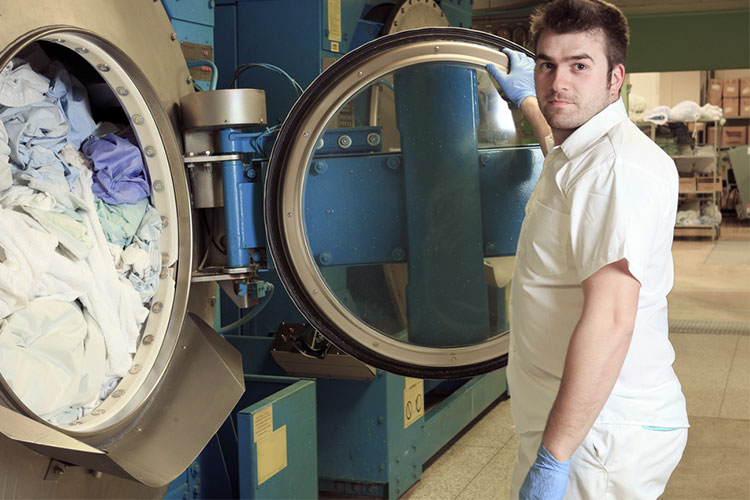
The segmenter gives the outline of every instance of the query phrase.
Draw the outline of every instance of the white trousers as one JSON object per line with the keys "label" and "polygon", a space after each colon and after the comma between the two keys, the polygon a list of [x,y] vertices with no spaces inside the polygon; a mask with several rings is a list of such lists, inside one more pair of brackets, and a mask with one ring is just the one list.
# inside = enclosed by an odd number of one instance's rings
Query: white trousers
{"label": "white trousers", "polygon": [[[650,500],[658,498],[663,492],[668,480],[681,458],[687,442],[687,428],[665,431],[649,430],[637,425],[607,425],[595,424],[572,457],[570,477],[565,494],[565,500]],[[542,437],[542,432],[528,432],[520,435],[519,449],[511,484],[511,499],[518,500],[520,488],[536,456]]]}

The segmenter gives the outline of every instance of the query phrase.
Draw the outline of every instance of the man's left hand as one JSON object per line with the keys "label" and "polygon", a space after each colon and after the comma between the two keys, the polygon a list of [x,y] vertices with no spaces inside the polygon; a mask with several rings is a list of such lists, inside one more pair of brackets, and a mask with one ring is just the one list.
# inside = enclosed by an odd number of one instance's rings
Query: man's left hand
{"label": "man's left hand", "polygon": [[530,469],[524,481],[519,494],[521,500],[561,500],[563,499],[569,476],[571,459],[565,462],[558,462],[544,446],[540,445],[536,460]]}

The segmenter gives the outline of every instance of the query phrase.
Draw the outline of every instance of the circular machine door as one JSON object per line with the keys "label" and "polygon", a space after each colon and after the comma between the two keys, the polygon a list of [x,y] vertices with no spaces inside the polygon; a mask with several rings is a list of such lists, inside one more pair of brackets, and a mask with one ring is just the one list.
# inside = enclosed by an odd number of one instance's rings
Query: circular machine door
{"label": "circular machine door", "polygon": [[265,212],[269,249],[287,291],[311,325],[341,349],[375,367],[404,375],[425,378],[462,378],[490,371],[506,365],[509,344],[506,300],[523,210],[540,172],[543,157],[531,134],[522,128],[519,110],[511,109],[484,68],[491,62],[506,70],[508,62],[502,48],[525,49],[492,35],[462,28],[424,28],[383,36],[342,57],[313,82],[290,112],[275,143],[266,178]]}
{"label": "circular machine door", "polygon": [[[167,484],[185,470],[225,419],[244,390],[240,356],[198,317],[186,311],[190,286],[192,244],[190,202],[179,139],[178,101],[194,89],[162,4],[152,0],[26,1],[2,0],[0,42],[0,117],[5,144],[0,144],[0,233],[0,458],[0,467],[17,485],[0,484],[0,490],[27,497],[67,494],[62,482],[38,487],[50,458],[127,478],[154,487]],[[138,174],[129,169],[142,164]]]}

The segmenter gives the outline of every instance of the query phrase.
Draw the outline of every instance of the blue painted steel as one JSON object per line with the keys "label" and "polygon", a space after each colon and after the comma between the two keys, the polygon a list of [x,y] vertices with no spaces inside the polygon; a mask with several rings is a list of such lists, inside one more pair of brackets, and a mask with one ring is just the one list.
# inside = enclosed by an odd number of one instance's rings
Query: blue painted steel
{"label": "blue painted steel", "polygon": [[[305,190],[305,221],[310,249],[317,262],[323,266],[387,263],[409,260],[409,247],[406,235],[406,226],[402,156],[397,154],[374,154],[343,157],[316,158],[312,163]],[[523,147],[511,149],[480,150],[479,170],[483,256],[489,257],[514,255],[526,202],[541,172],[543,157],[538,147]],[[325,261],[320,258],[324,254],[329,255]]]}
{"label": "blue painted steel", "polygon": [[161,0],[170,19],[177,19],[188,22],[197,24],[201,24],[212,27],[214,26],[214,0]]}
{"label": "blue painted steel", "polygon": [[[245,221],[243,215],[249,216],[256,207],[252,205],[244,206],[239,203],[243,198],[241,194],[241,185],[250,181],[244,176],[245,167],[241,161],[222,161],[221,165],[226,231],[226,250],[228,267],[247,267],[250,263],[250,254],[242,245],[244,238]],[[236,151],[236,145],[231,139],[232,129],[226,129],[219,132],[220,142],[220,148],[223,153]]]}
{"label": "blue painted steel", "polygon": [[482,217],[485,222],[482,231],[485,250],[485,256],[506,256],[515,255],[521,224],[525,214],[525,206],[540,176],[544,160],[541,150],[537,147],[523,147],[509,150],[480,150],[480,180]]}
{"label": "blue painted steel", "polygon": [[472,0],[440,0],[438,3],[445,14],[451,26],[470,28],[472,27],[471,21],[472,13]]}
{"label": "blue painted steel", "polygon": [[478,344],[489,335],[489,317],[486,285],[483,272],[482,222],[476,128],[476,72],[469,68],[441,65],[422,65],[398,70],[394,76],[396,114],[401,140],[409,254],[408,279],[406,294],[409,341],[414,344],[440,346]]}
{"label": "blue painted steel", "polygon": [[[316,459],[317,441],[315,410],[316,406],[315,381],[309,380],[299,380],[288,387],[240,411],[237,416],[240,472],[239,476],[240,498],[247,499],[269,499],[273,498],[318,499],[318,476]],[[272,431],[281,432],[285,428],[286,448],[274,450],[285,456],[286,466],[263,482],[259,482],[258,469],[258,460],[270,460],[269,455],[258,457],[258,446],[253,431],[256,414],[272,404]],[[261,439],[269,439],[268,434]]]}
{"label": "blue painted steel", "polygon": [[332,380],[318,380],[318,435],[321,443],[326,443],[318,449],[318,463],[321,491],[348,497],[398,498],[420,478],[425,463],[506,391],[505,369],[465,381],[424,381],[425,397],[430,408],[422,418],[404,429],[404,400],[405,378],[380,371],[372,382]]}
{"label": "blue painted steel", "polygon": [[[402,169],[390,167],[397,155],[370,155],[342,158],[331,158],[321,159],[328,167],[323,173],[316,173],[313,163],[305,190],[305,221],[310,250],[321,265],[360,264],[393,261],[392,251],[397,248],[403,248],[403,261],[408,254],[405,229],[405,209],[403,193]],[[327,262],[320,258],[324,254],[331,256]]]}
{"label": "blue painted steel", "polygon": [[377,126],[373,127],[358,127],[334,129],[327,129],[322,138],[323,144],[319,144],[316,148],[314,160],[320,155],[339,154],[348,154],[371,152],[378,152],[382,150],[382,127]]}
{"label": "blue painted steel", "polygon": [[[473,421],[488,407],[506,393],[507,389],[506,369],[501,369],[469,380],[449,396],[430,408],[425,415],[421,453],[421,458],[423,462],[432,457],[463,429]],[[429,405],[429,394],[427,400]]]}
{"label": "blue painted steel", "polygon": [[385,498],[397,498],[421,476],[422,464],[418,451],[424,434],[419,421],[404,429],[404,377],[378,371],[376,379],[370,382],[335,380],[318,380],[318,433],[321,443],[326,442],[318,451],[318,464],[321,490],[350,495],[356,494],[354,482],[360,484],[360,494],[372,495],[379,486],[385,490]]}

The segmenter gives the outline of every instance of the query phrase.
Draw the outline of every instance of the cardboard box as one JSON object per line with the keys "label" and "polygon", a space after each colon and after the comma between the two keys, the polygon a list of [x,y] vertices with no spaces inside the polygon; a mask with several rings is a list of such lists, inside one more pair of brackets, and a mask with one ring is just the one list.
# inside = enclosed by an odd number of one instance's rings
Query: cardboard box
{"label": "cardboard box", "polygon": [[715,190],[720,191],[722,186],[720,178],[706,177],[697,177],[697,191],[709,192]]}
{"label": "cardboard box", "polygon": [[745,77],[740,79],[740,97],[750,97],[750,77]]}
{"label": "cardboard box", "polygon": [[739,87],[740,83],[739,78],[725,78],[723,82],[723,97],[739,97]]}
{"label": "cardboard box", "polygon": [[714,142],[715,136],[715,126],[713,125],[708,125],[706,131],[706,136],[705,138],[706,144],[710,144],[713,145],[715,141]]}
{"label": "cardboard box", "polygon": [[746,97],[740,97],[740,101],[739,112],[740,116],[746,117],[750,117],[750,96]]}
{"label": "cardboard box", "polygon": [[747,140],[748,126],[726,126],[721,129],[721,147],[727,147],[738,146],[747,144]]}
{"label": "cardboard box", "polygon": [[697,188],[696,178],[693,176],[688,177],[679,177],[679,192],[681,193],[696,192]]}
{"label": "cardboard box", "polygon": [[739,109],[739,97],[724,97],[722,106],[723,112],[723,117],[736,117],[740,116]]}
{"label": "cardboard box", "polygon": [[721,107],[722,88],[722,80],[718,79],[710,79],[708,84],[707,93],[707,103],[717,106]]}

